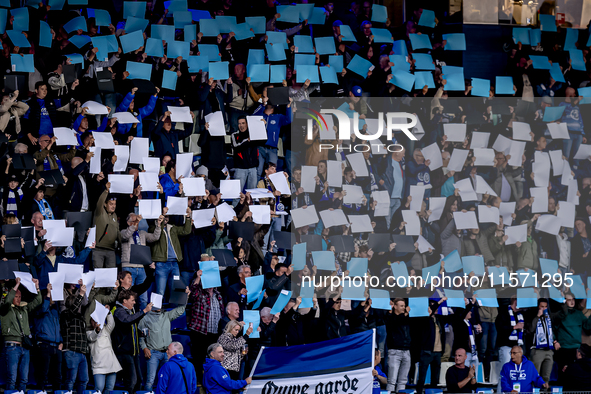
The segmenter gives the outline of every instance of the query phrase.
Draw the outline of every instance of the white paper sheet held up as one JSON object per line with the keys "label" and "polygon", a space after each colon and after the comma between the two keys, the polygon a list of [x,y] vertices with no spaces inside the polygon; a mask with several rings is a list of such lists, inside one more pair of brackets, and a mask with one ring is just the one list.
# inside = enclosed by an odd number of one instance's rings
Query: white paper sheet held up
{"label": "white paper sheet held up", "polygon": [[100,148],[103,149],[114,149],[115,147],[114,141],[112,136],[111,133],[105,132],[99,132],[93,131],[92,133],[95,140],[95,146]]}
{"label": "white paper sheet held up", "polygon": [[[196,178],[182,178],[181,183],[183,186],[183,191],[184,195],[192,197],[197,196],[206,196],[205,185],[205,179],[200,177]],[[227,182],[222,180],[221,182]],[[222,194],[222,198],[226,198],[223,196]]]}
{"label": "white paper sheet held up", "polygon": [[117,112],[112,114],[111,118],[117,118],[117,123],[122,124],[128,124],[139,123],[139,120],[135,117],[129,112]]}
{"label": "white paper sheet held up", "polygon": [[249,132],[250,139],[251,141],[262,140],[266,140],[268,139],[265,121],[262,116],[247,116],[247,120]]}
{"label": "white paper sheet held up", "polygon": [[516,202],[501,202],[499,210],[500,215],[503,217],[503,224],[506,226],[511,226],[513,219],[512,220],[512,215],[515,211]]}
{"label": "white paper sheet held up", "polygon": [[549,215],[543,215],[538,218],[535,229],[539,231],[545,232],[554,235],[558,235],[560,230],[561,224],[561,220],[557,220],[556,216],[548,214]]}
{"label": "white paper sheet held up", "polygon": [[424,201],[425,186],[421,185],[410,185],[410,196],[412,197],[410,205],[409,210],[417,212],[421,211],[422,205],[423,199]]}
{"label": "white paper sheet held up", "polygon": [[430,197],[429,201],[428,208],[432,212],[428,220],[429,223],[439,220],[442,214],[443,210],[445,206],[446,198],[444,197]]}
{"label": "white paper sheet held up", "polygon": [[153,292],[152,291],[150,301],[153,305],[153,307],[157,309],[161,309],[162,308],[162,304],[163,296],[157,293]]}
{"label": "white paper sheet held up", "polygon": [[511,145],[510,152],[510,158],[508,162],[510,166],[518,167],[522,167],[522,157],[526,146],[526,142],[520,141],[513,141]]}
{"label": "white paper sheet held up", "polygon": [[159,199],[140,199],[139,202],[139,214],[145,219],[158,219],[161,214],[162,214],[162,210],[161,203]]}
{"label": "white paper sheet held up", "polygon": [[458,189],[460,193],[461,199],[464,201],[477,201],[477,197],[476,193],[473,188],[470,178],[466,178],[454,183],[454,187]]}
{"label": "white paper sheet held up", "polygon": [[491,196],[497,196],[497,195],[487,182],[479,175],[476,175],[476,193],[481,194],[487,194],[487,193]]}
{"label": "white paper sheet held up", "polygon": [[228,222],[232,220],[236,214],[234,210],[231,206],[226,203],[221,203],[223,204],[220,204],[215,208],[216,212],[216,217],[218,222],[224,222],[224,223]]}
{"label": "white paper sheet held up", "polygon": [[531,210],[532,213],[544,213],[548,212],[548,191],[546,187],[534,187],[530,189],[531,196],[535,198],[534,199]]}
{"label": "white paper sheet held up", "polygon": [[48,275],[49,279],[49,283],[50,283],[52,287],[51,294],[52,301],[56,302],[57,301],[64,301],[63,292],[64,292],[65,274],[64,272],[49,272]]}
{"label": "white paper sheet held up", "polygon": [[420,220],[418,216],[416,211],[407,210],[403,210],[402,213],[403,217],[403,221],[406,222],[405,229],[405,235],[420,235]]}
{"label": "white paper sheet held up", "polygon": [[466,161],[467,157],[469,153],[469,150],[454,149],[448,164],[447,169],[450,171],[454,171],[458,172],[462,170]]}
{"label": "white paper sheet held up", "polygon": [[192,217],[194,224],[194,228],[201,228],[208,227],[212,226],[212,220],[215,214],[215,208],[210,208],[208,209],[204,209],[196,210],[192,211]]}
{"label": "white paper sheet held up", "polygon": [[108,179],[111,185],[110,189],[110,193],[129,194],[133,194],[134,179],[134,175],[118,174],[109,174]]}
{"label": "white paper sheet held up", "polygon": [[91,115],[107,115],[110,113],[109,112],[108,108],[104,105],[95,101],[86,101],[82,106],[81,108],[87,108],[86,114]]}
{"label": "white paper sheet held up", "polygon": [[474,163],[475,166],[494,166],[495,151],[492,149],[476,148],[472,150],[476,159]]}
{"label": "white paper sheet held up", "polygon": [[478,218],[480,223],[492,223],[499,224],[499,209],[493,206],[489,207],[482,205],[478,205]]}
{"label": "white paper sheet held up", "polygon": [[186,215],[187,210],[188,206],[188,197],[179,197],[167,196],[167,205],[168,210],[167,215]]}
{"label": "white paper sheet held up", "polygon": [[326,210],[319,212],[321,218],[325,227],[328,228],[335,226],[340,226],[349,224],[348,220],[344,213],[341,209],[336,209],[332,210]]}
{"label": "white paper sheet held up", "polygon": [[99,174],[101,171],[101,148],[99,147],[90,147],[90,152],[94,153],[94,154],[93,158],[92,156],[90,162],[90,167],[89,172],[92,174]]}
{"label": "white paper sheet held up", "polygon": [[288,182],[284,172],[283,171],[273,174],[269,175],[269,178],[273,184],[276,190],[280,191],[282,195],[289,195],[291,194],[291,190]]}
{"label": "white paper sheet held up", "polygon": [[178,179],[182,176],[185,178],[189,178],[191,176],[193,159],[193,153],[184,153],[176,155],[176,169],[175,174]]}
{"label": "white paper sheet held up", "polygon": [[63,219],[60,219],[56,220],[44,220],[42,221],[44,230],[45,229],[56,228],[66,228],[66,221]]}
{"label": "white paper sheet held up", "polygon": [[503,152],[505,155],[509,153],[511,146],[512,140],[504,136],[499,134],[493,145],[494,150],[499,152]]}
{"label": "white paper sheet held up", "polygon": [[90,271],[86,273],[83,273],[82,276],[83,284],[87,287],[86,291],[86,295],[88,299],[88,297],[92,289],[92,285],[94,284],[95,280],[95,273],[94,271]]}
{"label": "white paper sheet held up", "polygon": [[85,248],[91,247],[94,242],[95,244],[96,240],[96,225],[95,227],[91,227],[88,234],[85,246]]}
{"label": "white paper sheet held up", "polygon": [[350,215],[348,218],[351,225],[351,229],[352,233],[372,232],[373,229],[369,215]]}
{"label": "white paper sheet held up", "polygon": [[574,204],[564,201],[559,201],[557,209],[557,216],[560,220],[562,226],[569,228],[573,228],[574,224],[576,211],[576,207]]}
{"label": "white paper sheet held up", "polygon": [[113,172],[124,172],[126,171],[129,159],[129,146],[123,145],[116,145],[114,149],[114,154],[118,157],[113,167]]}
{"label": "white paper sheet held up", "polygon": [[421,235],[419,235],[418,238],[417,242],[418,244],[418,249],[419,253],[424,253],[429,251],[429,249],[435,250],[435,248]]}
{"label": "white paper sheet held up", "polygon": [[361,204],[364,196],[363,190],[360,186],[354,185],[343,185],[342,190],[347,193],[343,198],[343,203],[348,205],[353,204]]}
{"label": "white paper sheet held up", "polygon": [[145,172],[152,172],[158,174],[159,174],[160,168],[160,158],[144,157],[142,160],[143,168]]}
{"label": "white paper sheet held up", "polygon": [[91,314],[91,318],[99,325],[101,329],[104,327],[105,321],[107,317],[110,312],[106,307],[99,302],[95,300],[95,309],[93,313]]}
{"label": "white paper sheet held up", "polygon": [[426,160],[430,160],[429,169],[433,171],[443,166],[442,156],[441,155],[441,151],[437,143],[434,143],[422,149],[421,151],[425,159]]}
{"label": "white paper sheet held up", "polygon": [[472,138],[470,142],[470,147],[471,149],[480,148],[487,148],[490,137],[490,133],[480,132],[472,132]]}
{"label": "white paper sheet held up", "polygon": [[299,228],[310,225],[318,223],[319,219],[314,205],[311,205],[304,208],[291,209],[291,213],[292,219],[294,223],[295,228]]}
{"label": "white paper sheet held up", "polygon": [[271,213],[269,205],[249,205],[249,209],[252,213],[252,217],[255,224],[270,224],[271,216],[270,218]]}
{"label": "white paper sheet held up", "polygon": [[74,234],[74,227],[68,227],[66,228],[51,228],[47,229],[46,235],[44,236],[46,240],[51,241],[53,247],[63,247],[72,246],[73,242]]}
{"label": "white paper sheet held up", "polygon": [[130,163],[135,164],[143,164],[143,159],[149,157],[149,148],[150,142],[148,138],[135,137],[131,142],[130,147]]}
{"label": "white paper sheet held up", "polygon": [[447,137],[447,142],[464,142],[466,135],[467,125],[463,123],[443,123],[444,133]]}
{"label": "white paper sheet held up", "polygon": [[150,172],[139,172],[139,184],[140,182],[142,192],[153,191],[158,191],[158,184],[159,182],[158,173]]}
{"label": "white paper sheet held up", "polygon": [[527,239],[527,223],[522,225],[512,226],[505,228],[505,234],[509,238],[505,241],[505,245],[511,245],[517,242],[525,242]]}
{"label": "white paper sheet held up", "polygon": [[58,263],[58,272],[64,273],[64,283],[73,284],[78,284],[79,280],[83,279],[83,272],[84,266],[80,264],[74,264]]}
{"label": "white paper sheet held up", "polygon": [[37,294],[38,293],[35,285],[33,281],[32,282],[33,277],[30,273],[17,271],[13,271],[15,278],[20,278],[21,280],[20,284],[26,288],[27,290],[33,294]]}
{"label": "white paper sheet held up", "polygon": [[222,111],[216,111],[205,116],[206,123],[209,123],[208,128],[209,134],[212,136],[226,136],[226,131]]}
{"label": "white paper sheet held up", "polygon": [[330,187],[342,187],[342,165],[340,161],[327,161],[327,180]]}
{"label": "white paper sheet held up", "polygon": [[552,139],[570,139],[570,136],[568,131],[567,124],[566,122],[563,122],[559,123],[549,123],[547,124],[548,130],[550,133],[552,137]]}
{"label": "white paper sheet held up", "polygon": [[[240,198],[241,188],[241,184],[240,180],[234,179],[236,180],[220,180],[220,191],[222,195],[222,199],[235,199]],[[205,188],[205,185],[202,186]]]}
{"label": "white paper sheet held up", "polygon": [[172,122],[193,123],[193,118],[191,115],[191,111],[189,107],[176,107],[168,106],[168,111],[172,112],[171,113],[170,117]]}
{"label": "white paper sheet held up", "polygon": [[53,134],[57,137],[56,144],[58,146],[64,146],[69,145],[74,146],[78,146],[79,143],[74,130],[69,128],[62,127],[53,128]]}
{"label": "white paper sheet held up", "polygon": [[95,288],[99,288],[103,287],[110,288],[114,288],[117,280],[117,268],[99,268],[94,270],[95,274]]}
{"label": "white paper sheet held up", "polygon": [[357,177],[365,177],[369,176],[369,174],[366,163],[365,159],[362,153],[355,153],[346,155],[346,157],[350,164]]}
{"label": "white paper sheet held up", "polygon": [[512,122],[513,136],[513,140],[525,141],[530,142],[532,138],[530,134],[531,130],[531,128],[529,124],[524,122],[519,122],[514,121]]}
{"label": "white paper sheet held up", "polygon": [[317,166],[301,166],[301,186],[305,192],[310,193],[314,193],[316,188],[316,180],[314,179],[317,175]]}
{"label": "white paper sheet held up", "polygon": [[466,212],[453,212],[454,220],[456,225],[456,229],[475,229],[479,228],[475,212],[473,211]]}

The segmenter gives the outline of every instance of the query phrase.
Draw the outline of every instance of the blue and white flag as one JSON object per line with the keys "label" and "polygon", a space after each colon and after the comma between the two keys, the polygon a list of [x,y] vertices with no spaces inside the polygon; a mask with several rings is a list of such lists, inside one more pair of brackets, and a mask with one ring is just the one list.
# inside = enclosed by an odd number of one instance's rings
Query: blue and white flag
{"label": "blue and white flag", "polygon": [[374,357],[375,341],[374,329],[361,333],[323,342],[299,346],[262,348],[251,373],[252,382],[247,388],[246,394],[301,393],[329,393],[352,394],[371,393],[373,385],[373,378],[372,374]]}

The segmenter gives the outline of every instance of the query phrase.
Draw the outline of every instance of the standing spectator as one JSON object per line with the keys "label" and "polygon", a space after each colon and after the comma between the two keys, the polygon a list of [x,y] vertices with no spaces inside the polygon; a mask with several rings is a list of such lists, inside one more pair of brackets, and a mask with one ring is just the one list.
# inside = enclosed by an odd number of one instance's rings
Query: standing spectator
{"label": "standing spectator", "polygon": [[[499,361],[501,365],[505,365],[511,358],[511,348],[514,346],[524,346],[523,338],[524,324],[523,314],[517,309],[517,297],[512,295],[509,305],[504,305],[500,303],[498,311],[498,315],[495,323],[498,335],[497,336],[497,343],[499,347]],[[497,392],[501,390],[501,386],[500,375]]]}
{"label": "standing spectator", "polygon": [[172,342],[167,348],[166,353],[168,361],[164,365],[160,371],[159,381],[154,394],[189,394],[196,393],[197,389],[197,379],[194,366],[183,356],[183,347],[181,343],[177,342]]}
{"label": "standing spectator", "polygon": [[388,351],[388,381],[387,390],[393,392],[405,389],[411,364],[410,348],[411,344],[410,325],[410,319],[408,315],[410,308],[406,306],[405,300],[397,297],[392,303],[393,308],[385,317],[386,322],[387,336],[386,340]]}
{"label": "standing spectator", "polygon": [[142,376],[139,361],[139,339],[140,333],[138,327],[138,323],[152,308],[152,303],[149,303],[145,309],[135,312],[134,307],[136,302],[137,294],[129,290],[119,292],[117,304],[114,312],[115,326],[112,335],[113,344],[117,358],[122,368],[121,372],[124,390],[131,392],[135,392],[142,380]]}
{"label": "standing spectator", "polygon": [[51,293],[51,284],[47,284],[47,289],[42,290],[43,302],[40,309],[36,310],[34,321],[34,332],[36,347],[34,352],[36,363],[35,367],[37,383],[42,390],[47,390],[51,381],[51,386],[55,389],[61,387],[62,381],[62,357],[63,341],[60,326],[60,309],[58,304],[52,300]]}
{"label": "standing spectator", "polygon": [[117,197],[113,194],[109,193],[111,185],[108,181],[106,188],[98,199],[94,216],[96,227],[96,247],[92,254],[93,264],[95,268],[112,268],[116,266],[116,244],[121,242],[121,235],[115,211],[117,204]]}
{"label": "standing spectator", "polygon": [[86,323],[82,311],[86,290],[86,286],[80,283],[80,288],[74,293],[69,295],[65,300],[65,308],[62,312],[61,317],[61,322],[62,336],[64,340],[64,352],[63,356],[67,371],[65,382],[66,389],[70,391],[74,390],[75,383],[77,382],[76,389],[77,394],[83,394],[89,380],[87,363],[88,343],[86,333]]}
{"label": "standing spectator", "polygon": [[[238,118],[238,130],[231,135],[232,143],[235,154],[234,162],[235,166],[234,175],[236,179],[240,180],[241,189],[254,189],[257,185],[257,180],[261,177],[257,170],[260,160],[259,149],[257,141],[251,141],[246,116],[242,116]],[[262,173],[262,165],[261,170]]]}
{"label": "standing spectator", "polygon": [[218,342],[223,347],[225,356],[222,365],[230,373],[230,377],[234,380],[238,380],[240,373],[241,364],[244,356],[243,351],[247,343],[248,336],[252,333],[253,329],[251,324],[244,335],[240,335],[242,328],[242,323],[233,320],[228,323],[224,329],[224,333],[219,337]]}
{"label": "standing spectator", "polygon": [[202,270],[196,272],[196,276],[190,287],[190,297],[191,309],[188,323],[188,327],[191,333],[191,343],[192,347],[191,352],[194,358],[194,364],[198,366],[196,370],[199,378],[203,376],[200,362],[204,361],[203,350],[216,341],[219,336],[218,331],[218,325],[220,320],[224,315],[224,306],[221,294],[217,288],[213,288],[203,289],[201,282]]}
{"label": "standing spectator", "polygon": [[156,293],[164,296],[167,288],[171,290],[174,276],[180,276],[180,271],[178,263],[183,260],[182,249],[180,245],[179,237],[189,235],[191,231],[192,221],[191,217],[192,213],[191,209],[187,207],[187,214],[185,218],[185,222],[183,226],[173,225],[169,223],[169,217],[164,215],[163,220],[159,218],[155,225],[150,227],[149,232],[156,233],[156,227],[160,227],[160,236],[158,240],[152,244],[152,258],[156,265]]}
{"label": "standing spectator", "polygon": [[[148,335],[140,337],[140,346],[144,356],[147,360],[147,375],[144,390],[148,391],[152,391],[157,372],[169,358],[167,344],[172,343],[171,328],[171,322],[184,314],[185,310],[185,306],[183,305],[169,311],[163,311],[157,308],[153,308],[140,322],[138,326],[139,330],[143,332],[147,329]],[[186,292],[189,296],[190,292],[187,286]]]}
{"label": "standing spectator", "polygon": [[135,129],[135,136],[142,137],[143,135],[142,119],[148,117],[154,111],[158,95],[160,89],[156,87],[156,93],[151,96],[146,106],[136,109],[135,104],[135,94],[139,88],[134,87],[124,98],[118,106],[115,112],[129,112],[140,122],[138,123],[118,124],[118,132],[122,134],[128,134],[133,133],[133,125],[138,125]]}
{"label": "standing spectator", "polygon": [[42,303],[42,299],[37,279],[32,279],[37,290],[37,294],[31,303],[21,305],[21,291],[18,289],[22,279],[17,277],[15,286],[9,290],[0,307],[0,322],[5,350],[5,356],[7,379],[6,390],[14,390],[25,391],[28,382],[29,368],[29,349],[32,345],[30,337],[29,313]]}
{"label": "standing spectator", "polygon": [[392,216],[398,209],[401,206],[404,195],[404,166],[403,161],[405,152],[403,149],[402,151],[392,152],[391,156],[385,159],[386,164],[386,168],[382,170],[378,178],[378,184],[390,193],[390,211],[386,218],[388,229],[390,227]]}
{"label": "standing spectator", "polygon": [[[165,217],[161,216],[157,219],[155,228],[153,232],[148,232],[143,230],[139,230],[139,224],[143,217],[134,213],[130,213],[127,217],[126,221],[128,226],[126,229],[121,231],[122,244],[121,253],[121,262],[122,268],[130,273],[132,278],[132,284],[137,285],[142,284],[147,278],[143,264],[136,264],[131,261],[131,244],[146,246],[149,243],[155,242],[159,240],[161,233],[161,229],[160,225]],[[143,309],[147,304],[147,293],[139,293],[140,301],[140,308]]]}
{"label": "standing spectator", "polygon": [[529,331],[534,334],[534,339],[531,351],[531,360],[534,364],[536,368],[540,373],[545,382],[549,382],[553,364],[553,352],[557,342],[554,337],[551,320],[548,311],[548,301],[542,298],[538,300],[538,309],[537,314],[532,320],[529,327]]}
{"label": "standing spectator", "polygon": [[[91,319],[92,330],[86,331],[87,339],[89,344],[91,356],[91,363],[94,380],[95,390],[108,394],[115,387],[117,372],[122,369],[120,364],[115,355],[112,347],[111,334],[115,327],[115,322],[112,313],[108,312],[106,320],[102,329],[99,323]],[[108,309],[108,305],[104,306]]]}
{"label": "standing spectator", "polygon": [[558,364],[559,376],[559,382],[564,383],[563,368],[576,360],[576,353],[581,344],[581,335],[582,329],[591,330],[591,316],[587,317],[579,310],[575,308],[575,300],[573,294],[565,294],[566,301],[562,308],[553,318],[553,326],[556,339],[554,346],[557,351],[555,356],[555,360]]}
{"label": "standing spectator", "polygon": [[29,147],[36,145],[40,136],[43,135],[53,136],[53,127],[57,127],[58,116],[56,106],[53,100],[47,98],[48,89],[47,85],[44,81],[35,82],[35,96],[29,101],[29,110],[25,113],[24,117],[27,121],[26,128],[27,132],[26,136],[28,140],[26,142]]}

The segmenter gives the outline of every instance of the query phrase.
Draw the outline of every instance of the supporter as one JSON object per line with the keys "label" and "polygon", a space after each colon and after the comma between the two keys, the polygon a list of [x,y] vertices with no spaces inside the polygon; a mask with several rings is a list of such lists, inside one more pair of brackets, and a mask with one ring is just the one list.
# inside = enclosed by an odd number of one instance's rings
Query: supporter
{"label": "supporter", "polygon": [[405,299],[395,298],[392,303],[392,310],[386,316],[387,339],[388,355],[388,383],[387,390],[391,392],[396,391],[404,390],[408,379],[408,375],[411,365],[410,352],[411,340],[410,323],[408,315],[410,308],[406,306]]}
{"label": "supporter", "polygon": [[243,328],[241,323],[235,320],[231,320],[225,327],[222,335],[218,338],[218,342],[222,347],[224,351],[224,360],[222,361],[222,365],[230,374],[231,380],[238,380],[239,377],[241,364],[247,350],[247,341],[253,330],[251,322],[244,335],[240,335]]}
{"label": "supporter", "polygon": [[[162,367],[155,393],[161,394],[168,393],[180,393],[189,394],[197,391],[197,380],[194,367],[183,355],[183,347],[181,343],[177,342],[172,342],[167,348],[166,353],[168,361]],[[180,377],[178,371],[180,371]]]}
{"label": "supporter", "polygon": [[[112,347],[111,336],[115,326],[115,322],[110,310],[107,314],[106,321],[100,324],[92,319],[91,324],[92,329],[85,331],[90,349],[91,363],[94,381],[95,389],[102,392],[109,392],[114,389],[116,381],[117,373],[122,369],[120,364],[116,357]],[[104,306],[108,309],[109,305]]]}
{"label": "supporter", "polygon": [[454,365],[449,368],[446,372],[446,385],[449,390],[458,393],[472,393],[476,388],[476,380],[475,376],[476,372],[476,367],[473,365],[468,368],[465,364],[467,354],[466,350],[462,348],[458,348],[455,352],[454,361]]}
{"label": "supporter", "polygon": [[96,248],[92,256],[94,268],[111,268],[116,266],[116,252],[115,254],[116,243],[120,242],[121,236],[115,212],[117,204],[117,195],[109,193],[111,185],[109,181],[105,186],[105,188],[98,200],[94,216],[96,225]]}
{"label": "supporter", "polygon": [[532,392],[533,387],[548,389],[549,385],[538,373],[533,364],[533,363],[523,356],[523,351],[521,346],[514,346],[511,350],[511,361],[507,363],[502,367],[501,374],[501,384],[503,392]]}
{"label": "supporter", "polygon": [[32,345],[30,337],[29,318],[29,313],[42,303],[42,297],[39,291],[39,285],[37,279],[32,279],[37,290],[37,294],[31,303],[21,305],[21,291],[19,288],[21,279],[17,277],[15,286],[9,290],[0,309],[0,323],[2,327],[2,333],[5,349],[6,371],[7,381],[6,388],[9,390],[15,390],[24,391],[28,382],[30,356],[29,349]]}
{"label": "supporter", "polygon": [[[148,335],[140,337],[140,346],[144,356],[147,360],[147,374],[144,389],[147,391],[152,391],[157,372],[169,359],[169,355],[167,343],[172,343],[171,328],[171,322],[180,317],[185,313],[185,306],[181,305],[170,311],[162,311],[161,308],[154,307],[139,323],[138,328],[142,332],[147,331]],[[190,294],[187,286],[186,293]]]}
{"label": "supporter", "polygon": [[224,350],[221,344],[215,343],[208,346],[207,353],[207,357],[204,365],[205,375],[203,381],[203,386],[213,394],[228,394],[232,392],[232,390],[238,390],[251,383],[252,379],[250,376],[244,380],[232,380],[228,371],[221,364],[225,358]]}
{"label": "supporter", "polygon": [[590,363],[589,356],[591,349],[588,344],[583,344],[577,351],[577,360],[573,363],[569,364],[565,372],[565,384],[564,389],[571,391],[589,390],[591,386],[589,371],[590,371],[589,364]]}
{"label": "supporter", "polygon": [[538,299],[538,310],[537,314],[530,323],[529,331],[535,334],[534,341],[531,352],[531,358],[536,368],[540,373],[545,382],[549,383],[553,365],[553,350],[556,350],[556,341],[553,332],[551,320],[548,311],[548,301],[545,299]]}

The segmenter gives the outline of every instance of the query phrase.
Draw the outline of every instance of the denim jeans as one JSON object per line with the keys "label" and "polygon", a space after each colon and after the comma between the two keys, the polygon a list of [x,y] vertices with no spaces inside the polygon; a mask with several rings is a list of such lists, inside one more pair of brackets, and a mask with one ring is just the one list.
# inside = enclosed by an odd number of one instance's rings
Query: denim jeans
{"label": "denim jeans", "polygon": [[490,374],[490,363],[492,359],[496,356],[496,343],[497,333],[495,323],[487,322],[481,322],[482,332],[482,336],[478,347],[479,359],[483,364],[485,378]]}
{"label": "denim jeans", "polygon": [[379,351],[380,349],[381,357],[385,358],[386,354],[385,353],[385,344],[387,333],[385,324],[380,326],[377,326],[376,331],[376,340]]}
{"label": "denim jeans", "polygon": [[234,171],[234,179],[240,180],[241,190],[248,189],[252,189],[256,188],[258,178],[257,175],[257,169],[253,167],[254,168],[244,169],[236,168]]}
{"label": "denim jeans", "polygon": [[180,272],[177,260],[173,261],[161,262],[156,262],[156,275],[155,279],[156,285],[156,293],[164,296],[167,288],[172,289],[173,279],[174,276],[180,276]]}
{"label": "denim jeans", "polygon": [[157,372],[168,360],[167,352],[163,352],[155,350],[151,350],[151,358],[146,361],[147,367],[147,373],[146,382],[144,388],[145,391],[152,391]]}
{"label": "denim jeans", "polygon": [[103,374],[97,374],[93,375],[94,377],[94,383],[95,391],[99,391],[103,394],[109,394],[112,389],[113,391],[116,381],[117,373]]}
{"label": "denim jeans", "polygon": [[[132,284],[137,285],[142,284],[146,279],[146,274],[144,268],[140,268],[124,267],[124,270],[130,271],[132,278]],[[139,295],[140,301],[140,310],[145,309],[148,303],[147,291]]]}
{"label": "denim jeans", "polygon": [[[6,389],[11,390],[19,390],[26,391],[26,386],[28,382],[29,366],[29,358],[30,360],[29,350],[25,349],[21,346],[11,346],[5,348],[7,371],[7,376]],[[18,384],[17,381],[17,376],[18,378]]]}
{"label": "denim jeans", "polygon": [[410,350],[404,350],[388,349],[388,378],[387,391],[399,391],[405,389],[405,386],[408,380],[408,375],[411,364],[411,359]]}
{"label": "denim jeans", "polygon": [[78,394],[83,394],[89,380],[87,360],[84,354],[72,351],[65,351],[63,355],[67,370],[65,385],[67,391],[71,391],[74,389],[74,385],[76,381],[78,382],[76,390]]}
{"label": "denim jeans", "polygon": [[50,383],[54,390],[61,388],[62,370],[62,351],[59,350],[57,346],[53,346],[48,343],[42,342],[38,342],[36,349],[33,353],[37,379],[37,385],[42,389],[48,388]]}
{"label": "denim jeans", "polygon": [[278,152],[277,148],[275,148],[264,146],[258,147],[259,153],[259,164],[257,170],[257,174],[258,178],[261,178],[263,171],[263,169],[265,162],[271,162],[277,164],[278,156]]}
{"label": "denim jeans", "polygon": [[[578,151],[583,141],[583,134],[577,134],[570,132],[570,139],[563,139],[563,155],[568,159],[574,156]],[[574,166],[578,166],[580,160],[573,160]]]}

